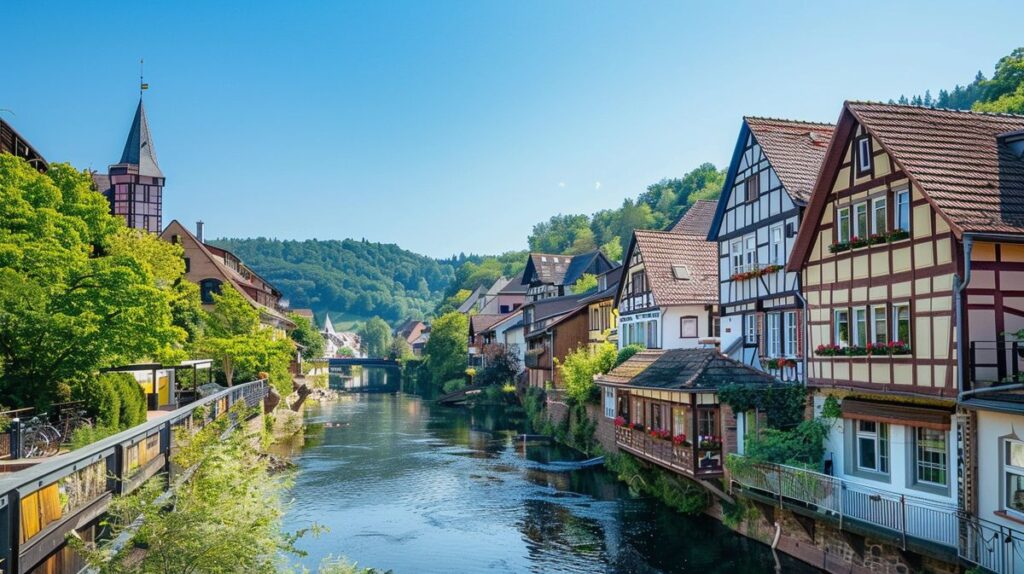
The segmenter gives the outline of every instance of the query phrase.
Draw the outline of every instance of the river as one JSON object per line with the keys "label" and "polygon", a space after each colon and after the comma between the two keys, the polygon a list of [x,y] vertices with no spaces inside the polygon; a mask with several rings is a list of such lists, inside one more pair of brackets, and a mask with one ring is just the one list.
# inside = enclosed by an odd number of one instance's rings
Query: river
{"label": "river", "polygon": [[[392,570],[396,573],[659,573],[765,573],[778,571],[770,548],[733,533],[709,517],[683,517],[646,499],[632,498],[626,488],[601,467],[569,472],[551,472],[544,463],[579,456],[562,447],[537,445],[525,448],[514,437],[523,425],[495,409],[464,410],[441,407],[407,394],[350,394],[335,402],[312,406],[306,413],[307,431],[304,445],[292,456],[298,467],[285,524],[291,532],[315,522],[329,530],[316,537],[303,537],[297,546],[309,553],[303,563],[313,571],[323,557],[344,555],[362,565]],[[816,571],[781,554],[781,571],[801,573]]]}

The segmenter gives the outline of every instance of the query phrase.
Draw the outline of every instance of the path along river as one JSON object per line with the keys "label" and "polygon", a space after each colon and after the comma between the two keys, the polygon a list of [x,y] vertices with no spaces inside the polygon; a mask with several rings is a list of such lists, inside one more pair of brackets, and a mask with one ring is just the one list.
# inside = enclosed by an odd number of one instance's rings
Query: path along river
{"label": "path along river", "polygon": [[[572,451],[556,446],[524,446],[514,438],[523,424],[494,409],[449,409],[405,394],[351,394],[336,402],[313,406],[306,414],[307,430],[305,443],[293,456],[298,466],[285,525],[291,531],[316,523],[330,529],[318,537],[301,538],[298,546],[309,553],[304,562],[312,571],[324,556],[344,555],[362,565],[408,573],[580,573],[603,572],[626,573],[767,573],[779,571],[770,548],[731,532],[709,517],[685,517],[662,508],[652,500],[635,498],[602,467],[560,473],[549,471],[546,462],[578,458]],[[811,573],[815,571],[780,554],[781,572]]]}

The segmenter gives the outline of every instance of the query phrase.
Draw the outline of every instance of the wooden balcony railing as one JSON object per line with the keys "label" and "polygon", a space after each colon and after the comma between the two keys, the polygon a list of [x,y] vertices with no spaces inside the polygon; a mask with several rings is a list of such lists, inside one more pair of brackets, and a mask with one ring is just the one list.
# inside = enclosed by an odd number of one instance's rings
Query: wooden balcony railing
{"label": "wooden balcony railing", "polygon": [[720,465],[707,466],[699,469],[695,468],[695,447],[691,445],[676,445],[672,441],[653,437],[642,431],[631,429],[625,426],[616,427],[616,442],[618,446],[633,454],[691,477],[698,476],[713,476],[721,474],[722,470]]}
{"label": "wooden balcony railing", "polygon": [[1024,350],[1019,341],[1007,341],[971,341],[969,346],[968,373],[967,390],[973,390],[995,386],[1000,384],[1019,383],[1024,382],[1021,377],[1021,366],[1024,360],[1020,352]]}

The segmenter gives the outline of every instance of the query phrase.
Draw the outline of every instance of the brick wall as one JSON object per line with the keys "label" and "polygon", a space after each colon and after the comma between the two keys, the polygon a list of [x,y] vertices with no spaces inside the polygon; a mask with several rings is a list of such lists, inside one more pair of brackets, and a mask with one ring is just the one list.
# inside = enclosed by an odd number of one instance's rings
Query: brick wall
{"label": "brick wall", "polygon": [[588,404],[587,409],[588,415],[591,419],[596,421],[595,437],[602,448],[607,453],[615,453],[619,451],[615,441],[615,429],[613,420],[604,416],[604,412],[601,405],[596,405]]}

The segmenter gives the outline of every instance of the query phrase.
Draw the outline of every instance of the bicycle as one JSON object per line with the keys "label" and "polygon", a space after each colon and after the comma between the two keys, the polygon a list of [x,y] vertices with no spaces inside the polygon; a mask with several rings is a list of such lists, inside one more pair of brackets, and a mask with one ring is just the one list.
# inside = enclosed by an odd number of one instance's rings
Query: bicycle
{"label": "bicycle", "polygon": [[61,442],[69,442],[74,431],[80,428],[93,425],[92,420],[85,416],[86,410],[77,410],[68,415],[63,416],[58,423]]}
{"label": "bicycle", "polygon": [[61,440],[60,431],[46,420],[46,413],[40,413],[27,421],[22,432],[22,458],[30,458],[41,456],[49,456],[57,454],[60,450]]}

